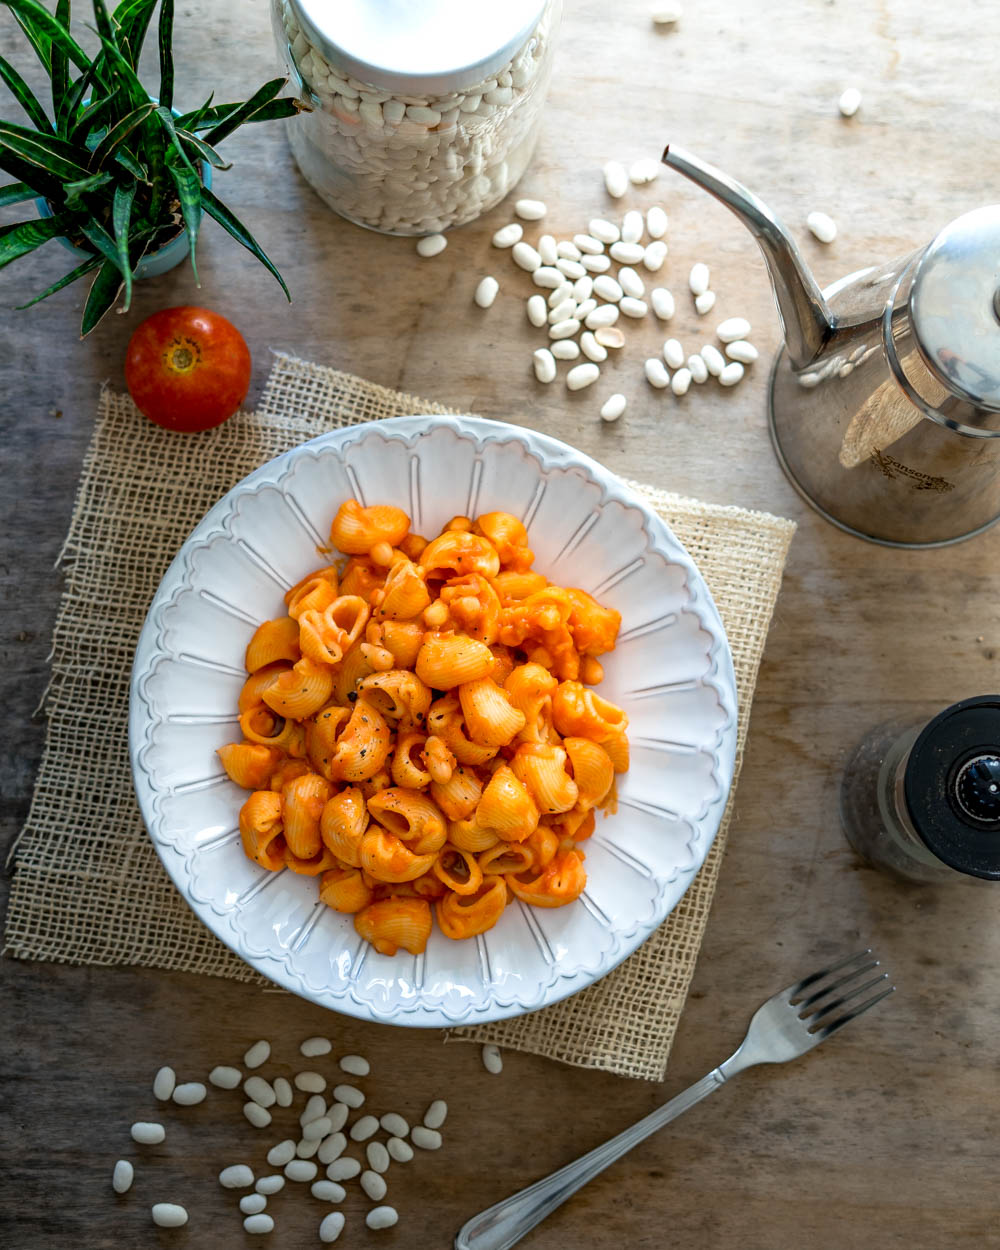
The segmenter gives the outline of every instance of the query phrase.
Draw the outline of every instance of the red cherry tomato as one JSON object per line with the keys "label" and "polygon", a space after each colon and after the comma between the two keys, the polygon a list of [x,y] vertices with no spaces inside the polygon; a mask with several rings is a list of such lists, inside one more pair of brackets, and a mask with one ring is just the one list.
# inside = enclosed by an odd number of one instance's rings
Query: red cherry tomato
{"label": "red cherry tomato", "polygon": [[168,429],[186,432],[202,431],[220,425],[237,411],[248,393],[251,373],[251,354],[241,334],[225,317],[204,308],[183,306],[162,310],[143,321],[132,334],[126,354],[125,373],[127,388],[139,410],[153,422]]}

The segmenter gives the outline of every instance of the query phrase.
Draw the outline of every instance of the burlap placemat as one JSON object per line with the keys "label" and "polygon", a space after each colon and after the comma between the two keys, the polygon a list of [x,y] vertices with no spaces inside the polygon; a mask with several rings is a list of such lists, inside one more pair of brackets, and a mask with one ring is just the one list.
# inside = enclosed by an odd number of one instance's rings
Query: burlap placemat
{"label": "burlap placemat", "polygon": [[[203,514],[236,482],[268,459],[330,428],[411,413],[454,411],[290,356],[278,356],[257,414],[241,413],[213,432],[182,438],[149,425],[125,396],[104,391],[61,560],[67,581],[54,632],[52,676],[44,703],[48,718],[46,744],[28,819],[16,849],[4,951],[13,957],[95,965],[144,965],[264,981],[205,928],[176,893],[145,832],[133,795],[127,748],[128,685],[133,652],[150,600],[170,560]],[[664,926],[616,971],[580,995],[522,1019],[451,1033],[457,1040],[489,1040],[583,1066],[660,1080],[702,940],[724,847],[729,809],[701,872]],[[711,588],[731,641],[740,701],[738,771],[755,679],[794,524],[770,515],[702,504],[636,484],[688,548]]]}

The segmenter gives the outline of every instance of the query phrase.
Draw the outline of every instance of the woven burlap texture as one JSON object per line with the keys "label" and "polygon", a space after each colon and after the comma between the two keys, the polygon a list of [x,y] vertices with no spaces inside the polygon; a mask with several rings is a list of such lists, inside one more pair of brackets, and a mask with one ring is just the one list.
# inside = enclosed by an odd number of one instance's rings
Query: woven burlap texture
{"label": "woven burlap texture", "polygon": [[[16,849],[4,952],[18,958],[100,965],[144,965],[263,982],[260,976],[204,928],[175,891],[147,837],[134,799],[127,750],[128,685],[133,652],[152,595],[175,552],[209,507],[246,474],[288,448],[332,428],[411,413],[454,411],[333,370],[279,354],[256,414],[241,413],[218,429],[184,439],[150,426],[125,396],[104,391],[61,560],[66,585],[55,625],[51,682],[46,696],[47,738],[28,819]],[[651,1079],[661,1079],[700,947],[725,842],[728,811],[712,850],[681,903],[661,929],[616,971],[583,993],[529,1017],[451,1034],[458,1040],[490,1040],[571,1063]],[[793,524],[769,515],[703,504],[633,484],[664,517],[696,560],[714,595],[731,641],[740,699],[739,751],[745,736],[752,693]]]}

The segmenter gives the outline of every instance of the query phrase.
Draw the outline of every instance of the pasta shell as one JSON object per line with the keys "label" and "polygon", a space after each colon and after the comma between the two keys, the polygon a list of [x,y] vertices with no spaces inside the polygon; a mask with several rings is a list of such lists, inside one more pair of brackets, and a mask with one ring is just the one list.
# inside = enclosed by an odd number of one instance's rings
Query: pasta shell
{"label": "pasta shell", "polygon": [[388,725],[379,711],[362,698],[358,698],[350,718],[338,739],[336,752],[330,763],[331,777],[352,782],[364,781],[375,776],[385,766],[391,747],[392,737]]}
{"label": "pasta shell", "polygon": [[262,700],[262,693],[281,673],[291,666],[285,662],[276,662],[258,669],[248,677],[243,687],[238,700],[238,710],[242,713],[260,704]]}
{"label": "pasta shell", "polygon": [[567,737],[563,742],[578,790],[577,805],[584,811],[597,805],[606,797],[614,781],[614,768],[609,755],[600,745],[587,738]]}
{"label": "pasta shell", "polygon": [[476,860],[484,876],[501,874],[525,872],[533,869],[534,857],[531,849],[519,843],[513,842],[502,842],[480,853]]}
{"label": "pasta shell", "polygon": [[282,717],[262,702],[242,713],[239,719],[241,729],[247,741],[275,748],[281,751],[287,750],[297,741],[298,729],[295,721]]}
{"label": "pasta shell", "polygon": [[494,830],[501,839],[508,842],[522,841],[534,831],[539,821],[539,807],[526,786],[508,765],[504,764],[497,768],[483,792],[476,810],[476,821],[479,826]]}
{"label": "pasta shell", "polygon": [[239,828],[243,849],[247,857],[272,872],[283,868],[286,845],[283,834],[281,797],[272,791],[266,790],[253,793],[242,806],[239,816]]}
{"label": "pasta shell", "polygon": [[247,790],[262,790],[266,788],[273,772],[282,758],[282,752],[275,748],[251,742],[228,744],[218,749],[217,753],[227,774],[238,785]]}
{"label": "pasta shell", "polygon": [[603,743],[624,733],[627,728],[628,720],[623,710],[576,681],[562,681],[553,695],[553,717],[556,728],[564,737],[579,736]]}
{"label": "pasta shell", "polygon": [[356,914],[372,902],[373,892],[364,881],[362,874],[354,868],[332,868],[322,874],[319,894],[321,901],[336,911],[345,914]]}
{"label": "pasta shell", "polygon": [[370,815],[418,854],[438,851],[444,844],[447,834],[446,823],[441,811],[426,794],[397,787],[390,787],[369,798],[367,804]]}
{"label": "pasta shell", "polygon": [[264,667],[280,661],[296,662],[300,657],[298,623],[287,616],[276,620],[265,621],[257,628],[248,645],[245,658],[247,671],[252,674]]}
{"label": "pasta shell", "polygon": [[365,800],[359,789],[349,786],[328,800],[323,809],[320,824],[321,837],[326,847],[343,863],[357,868],[361,866],[360,844],[369,823],[369,818]]}
{"label": "pasta shell", "polygon": [[521,710],[513,706],[506,692],[490,678],[483,678],[476,681],[466,682],[459,686],[458,691],[467,733],[474,743],[495,747],[505,746],[525,727],[526,719]]}
{"label": "pasta shell", "polygon": [[369,703],[380,711],[387,721],[405,731],[423,727],[431,704],[431,690],[414,672],[398,669],[392,669],[387,672],[373,673],[362,679],[358,688]]}
{"label": "pasta shell", "polygon": [[444,886],[458,894],[476,894],[483,882],[483,871],[476,859],[471,853],[451,845],[446,844],[437,856],[432,870]]}
{"label": "pasta shell", "polygon": [[398,620],[411,620],[421,614],[431,601],[428,589],[419,571],[409,559],[402,558],[396,561],[392,566],[385,582],[377,613],[380,618]]}
{"label": "pasta shell", "polygon": [[306,859],[297,856],[286,846],[285,859],[286,866],[292,871],[298,874],[308,876],[317,876],[336,866],[336,858],[325,846],[321,846],[319,851],[313,857]]}
{"label": "pasta shell", "polygon": [[316,773],[307,773],[290,781],[282,792],[283,816],[285,838],[291,852],[301,860],[310,860],[320,853],[322,846],[320,822],[324,807],[331,795],[330,783]]}
{"label": "pasta shell", "polygon": [[432,633],[427,635],[418,655],[416,665],[416,674],[424,684],[434,690],[450,690],[466,682],[490,676],[494,663],[493,656],[485,643],[461,634]]}
{"label": "pasta shell", "polygon": [[506,879],[509,888],[521,901],[543,907],[561,907],[579,897],[586,885],[586,874],[580,854],[572,849],[559,854],[539,873],[509,874]]}
{"label": "pasta shell", "polygon": [[459,766],[453,770],[450,778],[444,783],[432,782],[430,789],[431,796],[449,820],[459,820],[471,814],[479,802],[483,787],[482,782],[469,770]]}
{"label": "pasta shell", "polygon": [[397,547],[409,530],[409,517],[400,509],[390,505],[379,504],[364,508],[355,498],[344,502],[337,511],[330,529],[330,544],[348,555],[368,553],[377,543],[386,542],[391,547]]}
{"label": "pasta shell", "polygon": [[357,913],[354,922],[356,931],[376,948],[378,952],[385,955],[394,955],[400,947],[416,956],[424,951],[431,931],[431,914],[430,905],[426,900],[415,898],[391,898],[372,903]]}
{"label": "pasta shell", "polygon": [[387,620],[382,623],[382,644],[393,656],[395,668],[412,669],[415,665],[417,656],[424,639],[424,630],[422,624],[412,621],[403,621]]}
{"label": "pasta shell", "polygon": [[331,705],[318,712],[306,726],[306,753],[316,772],[332,781],[331,762],[336,752],[337,737],[349,715],[346,708],[335,705]]}
{"label": "pasta shell", "polygon": [[481,515],[477,520],[476,527],[496,549],[502,568],[523,571],[529,569],[534,559],[534,554],[528,546],[528,536],[525,526],[518,518],[508,512],[496,511]]}
{"label": "pasta shell", "polygon": [[425,736],[416,732],[398,733],[390,771],[395,785],[414,790],[426,788],[431,783],[431,775],[427,768],[424,754]]}
{"label": "pasta shell", "polygon": [[494,926],[502,914],[507,902],[507,887],[504,877],[494,876],[484,881],[484,885],[474,894],[464,896],[451,891],[435,904],[439,926],[446,937],[456,940],[473,936],[485,932]]}
{"label": "pasta shell", "polygon": [[543,589],[548,585],[547,579],[541,574],[534,572],[524,572],[502,571],[492,582],[504,606],[517,601],[523,600]]}
{"label": "pasta shell", "polygon": [[539,743],[529,743],[519,747],[511,765],[514,773],[531,795],[540,813],[547,814],[567,811],[576,804],[578,796],[578,787],[565,769],[566,753],[562,748]]}
{"label": "pasta shell", "polygon": [[400,839],[382,827],[373,824],[363,836],[360,846],[361,867],[376,881],[389,882],[402,882],[409,881],[431,870],[437,853],[418,854],[413,851]]}
{"label": "pasta shell", "polygon": [[487,578],[494,578],[500,570],[500,560],[493,546],[482,536],[450,529],[428,544],[419,557],[419,564],[426,578],[447,579],[453,576],[477,573]]}
{"label": "pasta shell", "polygon": [[296,663],[293,668],[281,674],[263,693],[263,701],[281,716],[300,720],[313,714],[326,704],[330,697],[333,687],[333,675],[330,669],[304,657]]}
{"label": "pasta shell", "polygon": [[321,614],[337,597],[336,571],[334,569],[334,580],[321,576],[313,576],[306,578],[285,595],[289,617],[300,621],[303,613],[308,610]]}
{"label": "pasta shell", "polygon": [[449,841],[460,850],[477,853],[497,844],[500,840],[499,835],[495,830],[480,826],[475,819],[467,818],[449,823]]}

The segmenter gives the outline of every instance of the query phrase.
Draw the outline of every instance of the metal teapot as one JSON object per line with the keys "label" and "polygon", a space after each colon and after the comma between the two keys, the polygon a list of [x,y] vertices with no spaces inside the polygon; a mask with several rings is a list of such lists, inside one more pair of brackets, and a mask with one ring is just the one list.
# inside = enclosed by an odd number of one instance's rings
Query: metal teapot
{"label": "metal teapot", "polygon": [[1000,519],[1000,205],[987,206],[961,216],[943,229],[929,245],[889,264],[858,270],[821,291],[781,222],[757,197],[730,177],[671,145],[661,159],[733,210],[755,236],[766,261],[786,339],[770,374],[769,425],[777,457],[793,485],[826,519],[853,534],[888,546],[937,547],[972,536]]}

